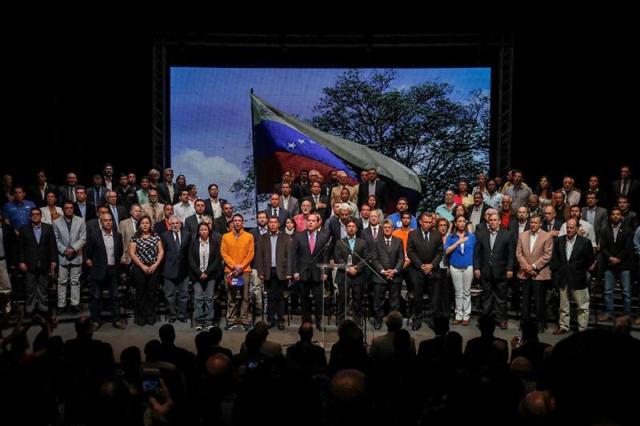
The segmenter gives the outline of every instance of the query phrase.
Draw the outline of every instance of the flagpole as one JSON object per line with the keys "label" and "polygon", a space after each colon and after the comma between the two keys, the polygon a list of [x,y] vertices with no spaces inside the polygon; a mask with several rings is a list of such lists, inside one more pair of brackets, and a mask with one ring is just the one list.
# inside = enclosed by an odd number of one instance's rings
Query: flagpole
{"label": "flagpole", "polygon": [[[255,160],[255,149],[254,118],[252,107],[252,102],[250,102],[251,116],[252,125],[251,126],[252,150],[252,159],[254,174],[254,196],[255,210],[256,224],[257,222],[257,215],[259,210],[258,201],[258,195],[257,174],[257,170]],[[250,87],[250,95],[254,95],[254,89]]]}

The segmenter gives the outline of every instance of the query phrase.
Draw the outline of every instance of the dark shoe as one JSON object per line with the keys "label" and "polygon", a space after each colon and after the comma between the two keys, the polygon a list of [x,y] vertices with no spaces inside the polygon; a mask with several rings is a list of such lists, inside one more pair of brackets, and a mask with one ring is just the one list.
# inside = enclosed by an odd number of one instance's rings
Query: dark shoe
{"label": "dark shoe", "polygon": [[508,323],[507,321],[503,321],[498,324],[498,325],[500,329],[504,330],[508,329]]}
{"label": "dark shoe", "polygon": [[316,329],[319,331],[323,331],[323,326],[321,322],[316,322]]}
{"label": "dark shoe", "polygon": [[73,305],[69,307],[69,312],[73,314],[77,314],[81,313],[81,309],[79,305]]}
{"label": "dark shoe", "polygon": [[227,323],[224,328],[226,330],[230,330],[235,327],[235,324],[231,323]]}
{"label": "dark shoe", "polygon": [[114,321],[113,323],[113,327],[117,329],[125,329],[125,327],[122,321]]}
{"label": "dark shoe", "polygon": [[136,325],[141,326],[145,326],[146,324],[146,322],[140,319],[135,319],[135,321],[134,321]]}
{"label": "dark shoe", "polygon": [[276,327],[276,322],[274,321],[269,321],[268,324],[268,329],[270,329]]}
{"label": "dark shoe", "polygon": [[155,325],[155,321],[153,320],[147,320],[146,323],[147,324],[151,326]]}
{"label": "dark shoe", "polygon": [[170,323],[175,323],[177,319],[176,316],[170,316],[169,320],[167,321]]}
{"label": "dark shoe", "polygon": [[380,320],[375,320],[373,324],[374,329],[376,330],[380,330],[382,327],[382,321]]}
{"label": "dark shoe", "polygon": [[206,327],[207,331],[209,331],[214,328],[214,326],[213,322],[207,322],[205,326],[205,329]]}
{"label": "dark shoe", "polygon": [[419,321],[414,321],[411,327],[413,331],[419,330],[421,327],[421,322]]}
{"label": "dark shoe", "polygon": [[102,324],[99,322],[93,322],[92,324],[92,328],[94,332],[100,329]]}
{"label": "dark shoe", "polygon": [[538,324],[538,333],[543,333],[547,330],[547,326],[544,324]]}
{"label": "dark shoe", "polygon": [[176,319],[180,322],[185,323],[188,321],[186,317],[180,317],[180,316]]}
{"label": "dark shoe", "polygon": [[277,326],[278,330],[285,330],[286,327],[285,326],[284,321],[279,321]]}
{"label": "dark shoe", "polygon": [[245,332],[250,330],[251,328],[252,327],[248,324],[242,324],[241,327],[244,332],[245,330]]}
{"label": "dark shoe", "polygon": [[200,324],[196,324],[195,329],[197,331],[202,331],[203,329],[203,325],[199,323]]}
{"label": "dark shoe", "polygon": [[559,327],[555,330],[554,330],[552,334],[555,335],[562,335],[568,333],[568,330],[560,327]]}

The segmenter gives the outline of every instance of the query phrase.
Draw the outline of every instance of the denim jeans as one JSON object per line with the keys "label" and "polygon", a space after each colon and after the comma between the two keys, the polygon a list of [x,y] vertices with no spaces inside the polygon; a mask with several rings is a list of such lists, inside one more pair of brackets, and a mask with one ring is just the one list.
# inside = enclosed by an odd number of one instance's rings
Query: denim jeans
{"label": "denim jeans", "polygon": [[605,306],[605,314],[610,315],[613,310],[613,294],[616,282],[616,275],[619,275],[623,293],[623,297],[624,315],[630,315],[631,311],[631,275],[630,271],[626,270],[615,272],[607,269],[604,274],[605,280],[605,290],[604,294]]}

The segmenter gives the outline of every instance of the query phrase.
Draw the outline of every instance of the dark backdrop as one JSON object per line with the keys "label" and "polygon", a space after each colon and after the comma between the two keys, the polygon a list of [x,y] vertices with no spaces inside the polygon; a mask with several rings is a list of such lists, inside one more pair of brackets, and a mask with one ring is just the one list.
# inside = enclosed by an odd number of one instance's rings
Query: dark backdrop
{"label": "dark backdrop", "polygon": [[[66,170],[76,170],[83,182],[106,161],[113,162],[117,172],[133,170],[140,175],[151,167],[151,49],[154,31],[128,26],[86,24],[67,26],[48,25],[31,29],[27,38],[7,45],[3,74],[6,128],[0,150],[0,173],[12,173],[18,182],[27,183],[38,167],[44,167],[53,182],[62,182]],[[630,28],[622,24],[614,30],[604,30],[587,22],[570,27],[560,20],[551,23],[538,22],[522,26],[512,23],[487,29],[514,33],[515,42],[515,72],[514,76],[512,165],[524,169],[530,182],[541,173],[550,174],[556,187],[564,173],[575,174],[581,187],[591,172],[600,174],[606,182],[616,176],[618,167],[623,160],[639,170],[638,155],[634,155],[638,119],[636,73],[633,64],[637,52]],[[414,32],[426,32],[421,28],[413,28]]]}

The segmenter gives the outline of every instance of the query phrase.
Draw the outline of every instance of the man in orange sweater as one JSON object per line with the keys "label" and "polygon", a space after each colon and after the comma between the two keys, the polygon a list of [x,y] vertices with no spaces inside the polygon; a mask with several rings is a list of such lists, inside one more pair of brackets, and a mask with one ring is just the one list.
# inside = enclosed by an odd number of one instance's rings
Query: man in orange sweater
{"label": "man in orange sweater", "polygon": [[[227,301],[228,305],[227,310],[227,330],[237,325],[241,326],[246,331],[250,328],[249,307],[249,286],[251,271],[251,263],[254,257],[254,237],[243,229],[244,221],[243,216],[239,214],[235,214],[232,219],[232,231],[223,235],[221,246],[221,254],[225,263],[225,276],[229,291]],[[242,300],[240,309],[237,309],[236,297],[238,291],[242,291]]]}

